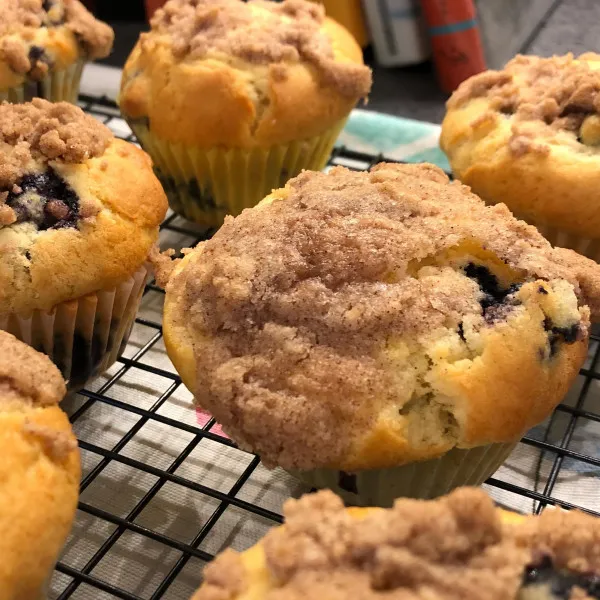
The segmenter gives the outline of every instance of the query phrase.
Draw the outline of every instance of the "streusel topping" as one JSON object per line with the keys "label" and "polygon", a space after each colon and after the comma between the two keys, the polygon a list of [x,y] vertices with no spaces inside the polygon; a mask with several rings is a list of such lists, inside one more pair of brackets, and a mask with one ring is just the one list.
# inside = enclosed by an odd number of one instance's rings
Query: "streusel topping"
{"label": "streusel topping", "polygon": [[[436,501],[398,499],[392,509],[372,511],[362,518],[353,517],[337,496],[327,490],[287,502],[284,507],[285,525],[270,531],[262,542],[271,584],[264,597],[268,600],[298,600],[311,597],[410,600],[441,598],[448,600],[503,600],[522,598],[554,598],[559,596],[543,594],[543,585],[532,596],[518,595],[539,585],[530,574],[549,565],[557,582],[564,583],[565,598],[596,598],[594,593],[587,594],[600,570],[600,521],[582,513],[548,510],[540,517],[524,517],[524,523],[504,522],[488,496],[480,489],[462,488]],[[205,569],[205,583],[193,600],[235,599],[255,583],[246,572],[239,554],[229,551]]]}
{"label": "streusel topping", "polygon": [[13,336],[4,331],[0,330],[0,408],[3,401],[19,399],[25,404],[36,406],[44,406],[56,404],[63,398],[66,392],[64,382],[58,370],[48,357],[36,351]]}
{"label": "streusel topping", "polygon": [[90,59],[106,57],[112,48],[114,37],[113,30],[106,24],[98,20],[77,0],[3,0],[0,9],[0,60],[4,60],[16,73],[28,73],[35,68],[44,49],[40,48],[32,53],[27,44],[20,43],[17,39],[9,37],[14,34],[22,34],[25,41],[32,38],[32,30],[43,28],[51,28],[64,27],[75,34]]}
{"label": "streusel topping", "polygon": [[[450,182],[441,170],[431,165],[380,165],[368,173],[356,173],[340,167],[326,173],[305,172],[288,184],[288,197],[228,219],[213,239],[203,244],[186,268],[172,280],[192,338],[204,341],[196,363],[198,403],[214,411],[238,442],[259,451],[265,462],[299,469],[341,461],[354,437],[368,430],[380,404],[396,406],[393,353],[394,339],[419,336],[445,328],[461,329],[461,322],[474,318],[482,329],[505,319],[531,293],[547,295],[566,286],[565,294],[575,293],[597,313],[600,308],[600,266],[569,251],[553,248],[535,229],[515,219],[503,205],[488,207],[459,182]],[[493,253],[514,275],[514,281],[503,284],[469,254]],[[587,318],[575,311],[556,331],[569,344],[587,334]],[[537,279],[565,283],[536,285],[532,293],[519,287]],[[456,423],[444,412],[445,430],[451,431]],[[457,263],[449,258],[458,248]]]}
{"label": "streusel topping", "polygon": [[[85,113],[79,108],[67,102],[53,103],[37,98],[29,104],[0,104],[0,227],[14,223],[17,219],[17,213],[5,203],[13,196],[18,197],[29,188],[49,187],[61,193],[48,198],[50,202],[47,208],[52,222],[61,222],[68,218],[68,206],[63,201],[66,196],[73,195],[73,191],[58,189],[65,186],[48,166],[48,162],[80,163],[103,154],[113,137],[111,130]],[[52,200],[60,200],[61,204],[51,204]]]}
{"label": "streusel topping", "polygon": [[239,0],[170,0],[162,9],[158,10],[151,22],[153,32],[146,35],[165,34],[170,36],[173,53],[179,59],[201,59],[213,54],[229,55],[253,63],[261,64],[295,62],[302,60],[312,63],[326,83],[336,88],[341,94],[352,97],[367,96],[371,86],[371,71],[367,66],[350,63],[343,63],[335,60],[331,42],[321,29],[325,16],[322,6],[303,0],[285,0],[279,3],[262,0],[250,0],[246,3]]}
{"label": "streusel topping", "polygon": [[[575,59],[572,54],[547,58],[519,55],[513,59],[500,71],[487,71],[465,81],[446,103],[449,109],[457,108],[474,98],[487,98],[490,103],[490,109],[512,117],[513,135],[510,144],[511,150],[518,156],[531,150],[543,153],[549,152],[549,147],[533,137],[546,138],[558,131],[574,132],[579,140],[587,144],[586,131],[580,131],[587,118],[600,115],[600,70],[591,67],[590,62],[600,62],[600,55],[587,53]],[[538,127],[534,130],[530,125],[538,123]]]}

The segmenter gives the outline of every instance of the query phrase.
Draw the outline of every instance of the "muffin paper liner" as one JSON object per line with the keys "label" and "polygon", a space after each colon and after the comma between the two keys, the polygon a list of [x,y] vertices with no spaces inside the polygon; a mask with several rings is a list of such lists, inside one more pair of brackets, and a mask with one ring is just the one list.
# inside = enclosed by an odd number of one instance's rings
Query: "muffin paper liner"
{"label": "muffin paper liner", "polygon": [[345,118],[319,136],[269,148],[243,149],[228,149],[216,148],[208,150],[203,148],[172,143],[161,139],[150,131],[147,125],[141,120],[130,120],[129,124],[143,148],[153,159],[156,173],[166,192],[172,209],[189,220],[208,227],[221,226],[226,215],[238,215],[244,209],[254,206],[274,189],[284,186],[289,179],[300,173],[303,169],[320,170],[324,168],[337,138],[345,123]]}
{"label": "muffin paper liner", "polygon": [[535,222],[530,219],[523,219],[535,226],[544,237],[554,246],[572,249],[580,254],[600,263],[600,238],[593,239],[581,237],[544,224]]}
{"label": "muffin paper liner", "polygon": [[479,486],[500,467],[515,447],[517,442],[494,444],[467,449],[453,449],[439,458],[421,462],[416,462],[393,468],[364,470],[353,473],[329,469],[318,469],[305,471],[289,470],[291,474],[314,488],[329,488],[344,499],[347,505],[391,507],[396,498],[403,497],[430,499],[441,496],[460,486]]}
{"label": "muffin paper liner", "polygon": [[79,87],[82,74],[85,65],[87,61],[82,59],[65,69],[61,70],[50,71],[46,77],[40,81],[25,81],[22,85],[4,90],[0,90],[0,102],[5,101],[13,103],[21,103],[28,102],[37,97],[46,99],[52,102],[68,101],[66,102],[76,103],[79,91]]}
{"label": "muffin paper liner", "polygon": [[148,266],[144,265],[124,282],[115,287],[58,304],[50,312],[35,310],[28,316],[21,316],[15,313],[0,314],[0,328],[11,333],[24,342],[49,356],[57,366],[67,382],[68,391],[72,392],[82,388],[88,382],[109,368],[124,351],[132,328],[149,270]]}

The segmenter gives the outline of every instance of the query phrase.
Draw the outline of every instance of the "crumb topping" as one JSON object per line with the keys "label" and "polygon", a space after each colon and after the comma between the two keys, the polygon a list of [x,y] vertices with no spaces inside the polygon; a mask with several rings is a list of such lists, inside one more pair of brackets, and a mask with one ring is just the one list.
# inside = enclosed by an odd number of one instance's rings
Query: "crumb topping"
{"label": "crumb topping", "polygon": [[53,461],[61,461],[68,457],[77,447],[77,443],[73,436],[64,431],[58,431],[55,429],[41,425],[30,420],[26,420],[23,427],[23,431],[28,435],[31,435],[41,440],[45,450]]}
{"label": "crumb topping", "polygon": [[[457,108],[472,99],[482,97],[489,100],[491,110],[512,117],[512,136],[508,146],[517,157],[531,151],[544,154],[549,152],[549,146],[543,143],[543,138],[560,131],[566,131],[574,134],[580,142],[591,145],[598,145],[600,141],[597,122],[600,111],[600,70],[594,68],[590,63],[600,63],[600,55],[588,53],[575,59],[572,54],[547,58],[520,55],[511,60],[502,71],[488,71],[475,76],[463,83],[447,102],[448,109]],[[531,123],[540,125],[532,128]],[[535,139],[541,137],[542,143]]]}
{"label": "crumb topping", "polygon": [[176,263],[172,258],[175,254],[175,250],[169,249],[161,253],[158,247],[154,246],[149,253],[149,261],[151,262],[154,269],[156,283],[164,289],[173,273]]}
{"label": "crumb topping", "polygon": [[[102,155],[113,137],[109,129],[85,113],[79,108],[68,103],[59,103],[53,104],[43,99],[34,99],[31,103],[21,104],[0,104],[0,209],[2,209],[8,191],[14,191],[13,186],[19,182],[25,174],[40,170],[40,163],[47,163],[51,161],[61,161],[67,163],[81,163],[90,158]],[[0,213],[0,224],[10,222],[13,217],[5,208]]]}
{"label": "crumb topping", "polygon": [[[64,27],[75,35],[90,59],[103,58],[109,54],[114,40],[113,30],[106,24],[98,20],[77,0],[3,0],[0,10],[0,60],[4,60],[15,73],[27,74],[34,79],[41,79],[46,75],[51,58],[45,56],[44,49],[31,44],[26,41],[34,39],[29,30]],[[23,38],[9,37],[19,33],[23,34]]]}
{"label": "crumb topping", "polygon": [[[297,62],[301,60],[311,63],[318,71],[323,81],[335,88],[343,95],[351,97],[362,97],[367,95],[371,86],[371,71],[365,65],[335,61],[332,43],[322,29],[325,16],[324,9],[317,4],[303,0],[285,0],[279,3],[262,0],[251,0],[244,2],[237,0],[171,0],[162,8],[157,11],[151,22],[153,32],[170,35],[173,54],[179,59],[202,59],[211,54],[224,54],[257,64]],[[274,76],[281,78],[283,70],[279,69]]]}
{"label": "crumb topping", "polygon": [[37,352],[29,346],[19,341],[12,335],[0,330],[0,382],[4,387],[0,392],[0,406],[5,395],[13,399],[17,396],[25,403],[37,406],[48,406],[56,404],[64,397],[66,390],[64,382],[57,368],[46,355]]}
{"label": "crumb topping", "polygon": [[[449,327],[464,339],[472,329],[483,330],[501,320],[526,299],[525,282],[567,280],[550,286],[551,293],[571,295],[574,306],[567,320],[585,337],[587,329],[586,318],[579,313],[573,290],[597,311],[600,298],[600,266],[569,251],[555,250],[535,229],[514,218],[504,205],[488,207],[459,182],[451,182],[437,166],[381,164],[368,173],[356,173],[340,167],[325,173],[305,172],[288,183],[288,197],[228,219],[215,236],[192,254],[190,264],[171,279],[170,291],[178,295],[192,339],[202,339],[196,366],[198,403],[212,412],[237,442],[260,453],[266,464],[298,469],[338,464],[360,432],[368,431],[381,406],[392,406],[398,414],[398,389],[408,389],[408,382],[396,381],[395,344],[398,339],[418,339]],[[492,274],[473,263],[473,256],[490,254],[516,278],[502,286]],[[440,430],[451,433],[456,425],[446,407],[438,406],[430,417],[440,420]],[[415,402],[406,404],[407,409],[422,411]]]}
{"label": "crumb topping", "polygon": [[[416,600],[443,598],[447,600],[501,600],[523,598],[518,594],[528,586],[523,576],[531,566],[548,560],[557,573],[564,569],[583,576],[597,574],[600,568],[600,521],[582,513],[548,510],[540,517],[523,517],[523,523],[504,522],[491,500],[481,489],[462,488],[436,501],[397,500],[392,509],[371,511],[362,518],[354,518],[333,493],[324,491],[285,502],[285,526],[271,530],[262,542],[270,584],[264,597],[270,600],[299,600],[307,597]],[[223,560],[220,556],[205,570],[205,582],[193,600],[211,600],[236,597],[240,592],[239,570],[244,568],[239,554],[230,551]],[[566,591],[565,598],[592,598],[576,587]],[[236,558],[238,562],[235,577],[228,577]],[[549,593],[529,596],[537,598],[559,597]],[[244,591],[254,582],[247,576]]]}
{"label": "crumb topping", "polygon": [[[560,293],[570,308],[559,329],[573,328],[584,338],[587,334],[587,312],[578,312],[575,294],[598,310],[600,294],[600,266],[567,250],[554,250],[536,229],[516,220],[504,206],[488,207],[459,182],[451,182],[437,166],[380,164],[368,173],[356,173],[340,167],[325,173],[305,172],[288,183],[288,197],[227,219],[223,227],[188,258],[187,266],[170,279],[168,292],[177,295],[191,339],[202,339],[197,355],[195,396],[200,405],[211,411],[238,443],[259,453],[266,464],[294,468],[338,465],[345,460],[354,442],[370,429],[380,411],[387,409],[407,418],[410,435],[418,435],[410,415],[428,416],[445,440],[455,436],[457,424],[448,406],[427,403],[434,394],[426,379],[427,363],[399,368],[404,355],[397,348],[397,340],[425,340],[436,332],[451,329],[459,346],[475,331],[481,332],[506,318],[532,295],[524,283],[539,280],[555,281],[548,288],[555,300]],[[488,253],[515,278],[501,286],[496,277],[472,261]],[[405,367],[415,373],[416,382],[394,379]],[[412,402],[400,395],[412,386],[416,391]],[[425,437],[414,440],[415,445],[435,443]],[[543,355],[553,354],[550,345]],[[427,360],[421,349],[421,363]]]}

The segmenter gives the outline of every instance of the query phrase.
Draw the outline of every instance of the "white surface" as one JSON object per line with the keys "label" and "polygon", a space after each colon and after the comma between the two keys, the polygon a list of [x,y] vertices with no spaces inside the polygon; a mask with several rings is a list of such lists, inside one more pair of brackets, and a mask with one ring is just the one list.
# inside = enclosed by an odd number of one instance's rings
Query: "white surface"
{"label": "white surface", "polygon": [[97,64],[88,64],[84,71],[81,83],[81,93],[96,96],[106,96],[112,100],[116,100],[119,89],[121,76],[121,69]]}

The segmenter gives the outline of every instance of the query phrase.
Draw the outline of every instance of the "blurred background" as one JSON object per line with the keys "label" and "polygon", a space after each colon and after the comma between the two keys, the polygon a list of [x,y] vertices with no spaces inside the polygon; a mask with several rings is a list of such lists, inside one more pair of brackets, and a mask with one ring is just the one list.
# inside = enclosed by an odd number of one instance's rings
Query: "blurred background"
{"label": "blurred background", "polygon": [[[364,48],[366,60],[375,70],[374,87],[369,100],[368,108],[386,113],[438,123],[443,117],[445,99],[461,80],[486,68],[499,68],[516,53],[530,53],[544,56],[600,50],[600,0],[322,0],[328,13],[349,28]],[[100,0],[84,0],[99,18],[110,23],[116,30],[115,51],[103,64],[121,67],[141,31],[147,29],[148,18],[165,0],[130,0],[119,2]]]}

